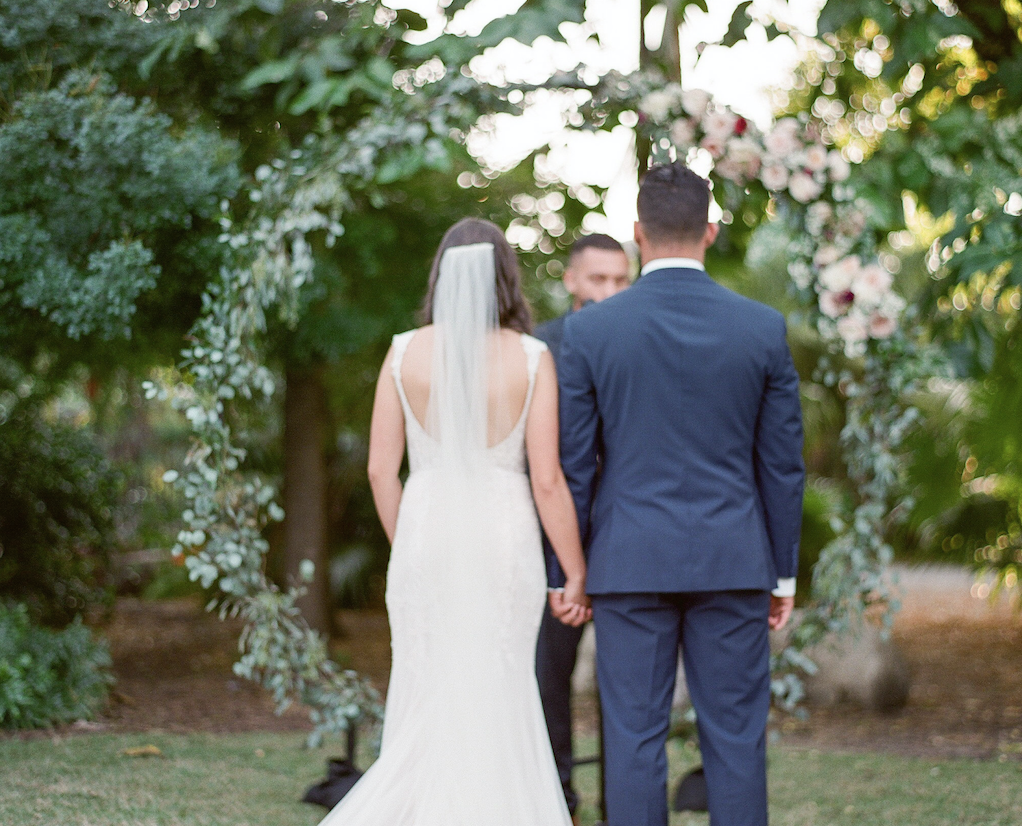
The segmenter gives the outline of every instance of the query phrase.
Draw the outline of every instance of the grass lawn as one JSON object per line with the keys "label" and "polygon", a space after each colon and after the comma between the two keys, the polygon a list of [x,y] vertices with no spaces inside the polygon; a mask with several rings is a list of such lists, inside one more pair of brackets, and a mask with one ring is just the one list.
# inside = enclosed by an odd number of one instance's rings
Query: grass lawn
{"label": "grass lawn", "polygon": [[[11,826],[315,826],[324,810],[297,801],[307,786],[323,778],[328,750],[308,751],[302,747],[302,734],[252,734],[232,735],[81,735],[23,741],[0,739],[0,825]],[[914,759],[880,755],[839,755],[795,751],[781,746],[770,751],[771,823],[775,826],[865,826],[876,823],[894,826],[1017,826],[1022,823],[1022,763]],[[596,767],[579,769],[578,784],[583,797],[582,824],[592,824],[596,817]],[[698,753],[678,742],[670,743],[672,776],[676,777],[698,762]],[[671,826],[706,826],[706,814],[672,814]],[[130,757],[124,750],[155,745],[160,756]],[[592,742],[580,746],[587,753]]]}

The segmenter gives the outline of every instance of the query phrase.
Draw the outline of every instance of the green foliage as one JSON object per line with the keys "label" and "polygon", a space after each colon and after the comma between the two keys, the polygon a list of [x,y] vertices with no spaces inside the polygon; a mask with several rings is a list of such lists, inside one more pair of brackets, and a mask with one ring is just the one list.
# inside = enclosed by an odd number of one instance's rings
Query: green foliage
{"label": "green foliage", "polygon": [[0,124],[4,121],[14,103],[23,95],[36,91],[43,91],[60,82],[69,71],[97,65],[119,77],[136,76],[136,66],[149,48],[150,30],[138,25],[138,21],[114,4],[92,0],[5,0],[0,7]]}
{"label": "green foliage", "polygon": [[26,606],[0,601],[0,728],[19,729],[39,728],[91,718],[105,701],[108,689],[113,681],[109,671],[111,660],[105,643],[95,639],[77,617],[67,628],[58,632],[32,625]]}
{"label": "green foliage", "polygon": [[108,462],[85,431],[46,414],[39,396],[32,395],[30,380],[5,361],[0,388],[0,530],[0,596],[25,603],[34,621],[57,626],[66,625],[73,617],[92,608],[110,605],[113,596],[109,565],[115,538],[111,512],[116,500],[117,479]]}
{"label": "green foliage", "polygon": [[[93,345],[131,337],[132,323],[173,328],[179,336],[197,307],[197,296],[221,254],[208,245],[222,198],[232,196],[238,184],[230,147],[213,133],[196,129],[177,130],[149,104],[116,93],[105,76],[72,71],[55,89],[26,95],[15,102],[9,118],[0,125],[0,153],[6,160],[0,168],[0,256],[4,339],[18,349],[40,346],[40,333],[45,333],[54,347],[64,339],[92,338]],[[160,285],[159,301],[144,300]]]}

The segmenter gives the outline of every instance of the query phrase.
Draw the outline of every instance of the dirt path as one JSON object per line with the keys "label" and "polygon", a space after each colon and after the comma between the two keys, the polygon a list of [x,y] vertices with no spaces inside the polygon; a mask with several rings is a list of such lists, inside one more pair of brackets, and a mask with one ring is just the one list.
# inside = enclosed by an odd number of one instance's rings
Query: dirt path
{"label": "dirt path", "polygon": [[903,605],[895,620],[893,637],[911,666],[912,680],[908,704],[904,709],[891,715],[871,714],[848,708],[814,711],[807,721],[785,720],[780,727],[786,742],[822,750],[887,751],[910,755],[934,755],[1022,760],[1022,616],[1003,598],[991,604],[968,571],[944,567],[926,567],[899,571]]}
{"label": "dirt path", "polygon": [[[1003,601],[995,605],[971,595],[972,575],[955,569],[931,568],[903,572],[904,606],[895,623],[894,637],[910,664],[914,678],[907,708],[893,715],[877,715],[850,708],[814,711],[806,722],[782,718],[776,726],[788,744],[821,750],[890,751],[903,754],[1022,759],[1022,618]],[[307,730],[305,712],[296,708],[277,718],[266,694],[232,674],[239,625],[202,612],[201,604],[190,600],[156,603],[122,600],[106,633],[110,641],[118,683],[111,706],[99,725],[110,731],[188,731]],[[346,634],[336,642],[335,652],[344,664],[365,673],[384,692],[389,671],[389,632],[385,614],[379,611],[343,612],[338,616]],[[578,724],[581,730],[591,729],[595,719],[590,702],[581,701]]]}

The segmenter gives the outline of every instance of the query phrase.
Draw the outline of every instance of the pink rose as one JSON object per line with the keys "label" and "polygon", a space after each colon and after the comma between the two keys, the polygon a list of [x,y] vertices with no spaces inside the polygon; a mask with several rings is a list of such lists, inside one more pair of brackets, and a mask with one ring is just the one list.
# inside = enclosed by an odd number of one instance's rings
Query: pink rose
{"label": "pink rose", "polygon": [[765,164],[762,168],[760,175],[760,179],[768,190],[773,191],[779,191],[785,188],[788,183],[788,171],[784,166],[776,162]]}
{"label": "pink rose", "polygon": [[774,127],[764,138],[764,146],[770,154],[780,158],[784,158],[798,151],[802,145],[799,135],[800,129],[798,121],[793,118],[785,118],[776,123]]}
{"label": "pink rose", "polygon": [[708,114],[704,119],[702,125],[706,135],[725,140],[734,134],[737,117],[732,113],[728,111],[716,111]]}
{"label": "pink rose", "polygon": [[812,144],[806,148],[805,152],[804,161],[806,168],[813,172],[818,172],[827,168],[828,164],[828,150],[821,144]]}
{"label": "pink rose", "polygon": [[897,320],[892,317],[878,313],[871,314],[869,322],[869,335],[875,339],[885,339],[890,337],[897,330]]}
{"label": "pink rose", "polygon": [[715,161],[724,155],[725,139],[708,134],[700,141],[699,146],[707,151]]}
{"label": "pink rose", "polygon": [[844,315],[852,305],[854,298],[854,294],[849,291],[839,292],[824,290],[819,297],[819,304],[821,312],[830,318],[835,319]]}

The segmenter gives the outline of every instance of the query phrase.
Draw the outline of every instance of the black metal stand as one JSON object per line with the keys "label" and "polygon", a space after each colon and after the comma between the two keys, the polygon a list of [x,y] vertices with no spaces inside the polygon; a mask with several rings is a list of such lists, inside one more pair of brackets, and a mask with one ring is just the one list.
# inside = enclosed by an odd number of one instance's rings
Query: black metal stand
{"label": "black metal stand", "polygon": [[313,803],[332,810],[363,774],[355,765],[355,756],[357,744],[357,728],[355,722],[350,720],[347,731],[347,755],[343,758],[330,758],[327,762],[327,778],[308,789],[303,797],[303,802]]}

